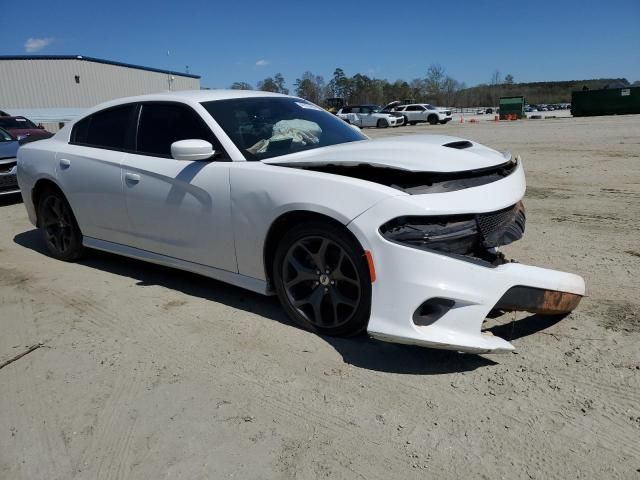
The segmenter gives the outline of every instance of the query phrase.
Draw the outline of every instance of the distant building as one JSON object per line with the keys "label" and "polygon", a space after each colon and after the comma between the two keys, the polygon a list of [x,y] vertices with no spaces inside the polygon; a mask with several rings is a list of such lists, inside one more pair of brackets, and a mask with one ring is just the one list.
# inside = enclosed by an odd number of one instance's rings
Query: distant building
{"label": "distant building", "polygon": [[63,55],[52,56],[44,55],[31,55],[29,56],[0,56],[0,109],[12,115],[23,115],[36,122],[41,122],[52,131],[58,130],[58,124],[72,120],[88,108],[105,101],[121,97],[160,92],[170,90],[200,90],[200,77],[196,75],[140,66],[83,56]]}

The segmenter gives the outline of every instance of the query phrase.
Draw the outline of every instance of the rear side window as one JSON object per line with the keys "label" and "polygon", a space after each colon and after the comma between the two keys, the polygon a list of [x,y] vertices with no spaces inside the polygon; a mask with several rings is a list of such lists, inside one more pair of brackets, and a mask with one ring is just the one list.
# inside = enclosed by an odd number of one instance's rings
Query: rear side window
{"label": "rear side window", "polygon": [[181,104],[160,103],[156,104],[142,104],[137,137],[137,153],[171,158],[171,144],[176,141],[190,139],[197,139],[209,141],[216,152],[222,152],[222,148],[213,133],[196,112],[189,107]]}
{"label": "rear side window", "polygon": [[98,112],[82,120],[74,125],[71,136],[71,143],[88,146],[116,150],[125,150],[128,143],[128,133],[134,107],[134,104],[131,104]]}
{"label": "rear side window", "polygon": [[345,107],[342,109],[342,113],[344,114],[348,113],[352,113],[352,107]]}

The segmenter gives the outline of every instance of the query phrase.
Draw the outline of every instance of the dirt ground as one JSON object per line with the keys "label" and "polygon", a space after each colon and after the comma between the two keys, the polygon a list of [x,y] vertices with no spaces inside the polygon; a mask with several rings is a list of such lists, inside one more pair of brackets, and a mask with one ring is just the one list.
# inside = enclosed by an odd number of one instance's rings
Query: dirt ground
{"label": "dirt ground", "polygon": [[640,115],[577,119],[571,118],[406,127],[366,131],[370,136],[441,133],[461,136],[522,155],[528,175],[526,236],[505,252],[520,261],[579,273],[585,277],[589,295],[574,313],[560,321],[526,314],[491,320],[486,326],[515,344],[517,352],[503,355],[470,355],[383,343],[363,337],[355,339],[322,338],[292,326],[274,300],[197,276],[96,252],[74,265],[47,258],[38,234],[28,222],[21,202],[4,201],[0,207],[0,364],[40,341],[44,345],[0,370],[0,479],[202,479],[329,478],[333,479],[460,478],[640,478]]}

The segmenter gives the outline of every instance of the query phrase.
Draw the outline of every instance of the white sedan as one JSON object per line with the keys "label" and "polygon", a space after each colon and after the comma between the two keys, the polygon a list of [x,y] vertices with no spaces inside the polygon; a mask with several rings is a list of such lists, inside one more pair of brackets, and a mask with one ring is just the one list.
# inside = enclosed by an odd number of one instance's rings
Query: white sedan
{"label": "white sedan", "polygon": [[583,279],[576,275],[506,261],[497,249],[523,236],[525,217],[521,200],[526,189],[522,161],[465,139],[442,136],[407,136],[370,140],[350,125],[303,99],[262,92],[214,90],[164,93],[123,99],[100,105],[49,139],[24,145],[18,152],[18,180],[30,221],[41,229],[50,255],[61,260],[74,261],[89,247],[197,273],[264,294],[277,294],[286,312],[303,327],[322,334],[351,335],[363,331],[383,340],[470,352],[500,352],[514,349],[508,341],[480,332],[485,319],[490,312],[520,310],[548,314],[566,313],[576,307],[585,290]]}

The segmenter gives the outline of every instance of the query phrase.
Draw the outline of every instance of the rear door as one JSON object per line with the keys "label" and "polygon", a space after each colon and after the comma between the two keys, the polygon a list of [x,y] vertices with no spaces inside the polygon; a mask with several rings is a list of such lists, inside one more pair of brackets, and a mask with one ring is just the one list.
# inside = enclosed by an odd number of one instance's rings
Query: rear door
{"label": "rear door", "polygon": [[[221,269],[236,272],[237,268],[231,220],[231,213],[228,157],[215,136],[197,112],[188,105],[177,102],[149,102],[140,105],[135,152],[126,154],[123,160],[124,187],[127,209],[134,233],[131,245],[144,250]],[[199,139],[209,141],[217,152],[213,160],[202,161],[186,161],[176,160],[171,157],[170,147],[173,142],[188,139]]]}
{"label": "rear door", "polygon": [[131,231],[126,209],[120,163],[126,150],[132,147],[132,129],[135,112],[135,104],[127,104],[100,111],[76,123],[72,129],[69,144],[60,149],[56,155],[57,179],[69,202],[84,235],[90,237],[118,243],[127,243]]}

